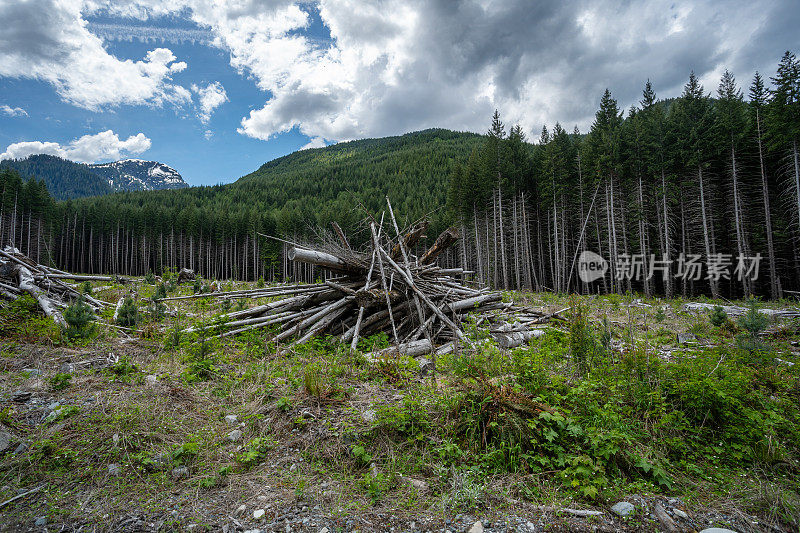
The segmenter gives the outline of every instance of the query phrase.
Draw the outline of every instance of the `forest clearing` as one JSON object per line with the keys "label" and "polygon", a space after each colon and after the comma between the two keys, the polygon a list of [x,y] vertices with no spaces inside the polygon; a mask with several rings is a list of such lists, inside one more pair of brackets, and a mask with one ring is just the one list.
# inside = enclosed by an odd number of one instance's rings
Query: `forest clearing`
{"label": "forest clearing", "polygon": [[[714,525],[740,531],[794,531],[798,526],[800,321],[796,302],[770,302],[768,311],[753,299],[722,308],[709,300],[647,298],[637,294],[584,296],[512,291],[493,293],[466,288],[434,265],[426,266],[406,249],[415,231],[373,225],[372,260],[333,265],[339,276],[304,285],[202,280],[172,271],[130,279],[52,274],[72,302],[60,318],[47,317],[31,294],[15,295],[0,308],[2,416],[0,494],[3,527],[119,531],[193,530],[336,531],[561,531],[698,531]],[[434,282],[467,293],[475,309],[457,307],[460,296],[436,294],[454,321],[428,307]],[[318,297],[321,291],[341,294],[292,314],[283,304]],[[369,318],[395,301],[395,320],[371,331]],[[362,279],[369,264],[368,295],[357,295],[355,278],[341,277],[341,270],[359,270]],[[298,247],[294,259],[321,262],[327,254]],[[350,315],[332,314],[343,301],[353,306]],[[509,334],[534,331],[520,342],[509,342]],[[265,308],[273,309],[273,319],[257,317]],[[354,320],[365,326],[353,335]]]}
{"label": "forest clearing", "polygon": [[797,0],[761,2],[554,2],[286,0],[0,0],[0,150],[0,532],[423,533],[663,532],[674,533],[800,533],[800,68]]}

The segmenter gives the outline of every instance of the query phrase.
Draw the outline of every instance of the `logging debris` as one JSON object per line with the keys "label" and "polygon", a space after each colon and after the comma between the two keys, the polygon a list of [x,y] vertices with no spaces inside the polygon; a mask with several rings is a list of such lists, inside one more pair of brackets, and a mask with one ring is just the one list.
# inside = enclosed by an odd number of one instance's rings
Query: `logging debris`
{"label": "logging debris", "polygon": [[0,296],[13,300],[26,293],[31,295],[45,314],[53,319],[58,325],[67,326],[61,311],[82,296],[95,313],[104,308],[112,307],[112,304],[94,298],[90,295],[83,295],[74,287],[67,284],[62,280],[83,281],[93,280],[104,281],[115,279],[107,276],[97,276],[75,275],[47,266],[38,264],[15,248],[8,246],[0,252]]}
{"label": "logging debris", "polygon": [[[221,292],[216,294],[176,297],[165,300],[210,297],[226,299],[277,297],[275,301],[220,316],[214,322],[216,337],[227,337],[258,328],[277,326],[277,331],[271,339],[287,348],[305,343],[315,337],[327,335],[355,349],[360,339],[381,333],[388,337],[392,347],[366,355],[370,358],[401,354],[416,357],[430,353],[442,354],[474,343],[463,331],[467,315],[471,314],[476,323],[490,327],[490,333],[502,348],[515,348],[544,333],[536,326],[557,318],[504,300],[501,293],[473,287],[462,279],[471,272],[458,268],[442,268],[435,264],[438,257],[459,238],[456,228],[447,228],[432,245],[417,256],[412,252],[428,227],[427,220],[419,221],[401,232],[387,198],[391,232],[385,228],[383,216],[380,221],[368,220],[369,242],[358,251],[336,223],[334,236],[321,244],[303,245],[277,239],[290,245],[287,256],[290,261],[308,264],[326,270],[332,277],[316,284],[290,283],[257,289]],[[196,326],[184,331],[197,331]]]}

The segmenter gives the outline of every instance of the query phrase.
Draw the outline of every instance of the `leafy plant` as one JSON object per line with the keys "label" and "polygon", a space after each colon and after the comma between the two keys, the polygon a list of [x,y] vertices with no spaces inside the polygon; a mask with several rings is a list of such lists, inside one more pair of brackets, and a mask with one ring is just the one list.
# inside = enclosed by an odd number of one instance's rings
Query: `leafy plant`
{"label": "leafy plant", "polygon": [[351,453],[361,465],[369,465],[372,461],[372,456],[366,450],[363,445],[360,444],[351,446]]}
{"label": "leafy plant", "polygon": [[182,329],[178,324],[169,329],[165,338],[164,345],[165,349],[172,350],[177,349],[180,345],[182,337]]}
{"label": "leafy plant", "polygon": [[292,405],[290,399],[284,396],[280,398],[276,401],[276,407],[280,410],[286,412],[292,409]]}
{"label": "leafy plant", "polygon": [[765,355],[771,350],[769,346],[759,338],[759,334],[765,330],[769,323],[769,318],[758,310],[758,305],[756,299],[751,299],[748,304],[748,311],[737,320],[737,323],[744,332],[736,337],[737,345],[751,357],[758,355]]}
{"label": "leafy plant", "polygon": [[114,375],[117,380],[124,382],[128,382],[131,380],[131,376],[137,372],[138,370],[135,364],[131,362],[127,355],[122,355],[116,362],[109,367],[110,372]]}
{"label": "leafy plant", "polygon": [[572,358],[579,370],[586,373],[610,342],[610,328],[604,328],[599,339],[587,317],[587,311],[585,307],[577,298],[573,298],[569,323],[569,347]]}
{"label": "leafy plant", "polygon": [[185,359],[187,366],[183,374],[184,379],[189,383],[210,380],[217,371],[216,365],[218,364],[216,359],[213,355],[213,347],[211,342],[207,339],[205,326],[198,327],[198,337],[193,349],[190,350]]}
{"label": "leafy plant", "polygon": [[242,464],[245,468],[249,468],[258,464],[266,458],[268,452],[274,447],[275,443],[264,437],[257,437],[248,442],[244,447],[244,451],[237,456],[237,461]]}
{"label": "leafy plant", "polygon": [[70,384],[72,378],[72,374],[59,372],[50,378],[50,384],[52,389],[56,391],[60,391],[66,389]]}
{"label": "leafy plant", "polygon": [[148,270],[144,277],[144,281],[148,284],[153,286],[156,282],[156,278],[152,270]]}
{"label": "leafy plant", "polygon": [[200,445],[197,441],[192,440],[181,445],[174,449],[171,453],[172,458],[175,463],[181,465],[185,465],[191,463],[199,453]]}

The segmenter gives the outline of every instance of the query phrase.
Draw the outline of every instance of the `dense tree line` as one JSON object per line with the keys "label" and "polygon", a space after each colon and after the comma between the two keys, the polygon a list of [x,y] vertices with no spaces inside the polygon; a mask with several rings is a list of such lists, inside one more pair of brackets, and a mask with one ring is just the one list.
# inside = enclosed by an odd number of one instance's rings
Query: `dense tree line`
{"label": "dense tree line", "polygon": [[137,275],[170,267],[189,267],[210,278],[238,277],[247,279],[313,276],[317,273],[284,263],[281,243],[263,238],[259,234],[280,236],[293,240],[316,239],[315,228],[328,228],[335,220],[353,237],[355,246],[366,236],[359,224],[369,214],[376,215],[385,205],[385,196],[390,194],[402,225],[428,215],[433,221],[432,234],[444,228],[448,217],[446,209],[446,183],[452,160],[464,159],[483,140],[481,135],[440,130],[429,130],[395,137],[354,141],[320,149],[300,151],[270,162],[232,184],[167,191],[126,192],[54,203],[47,210],[45,223],[53,237],[45,240],[55,264],[66,270],[84,272],[112,272]]}
{"label": "dense tree line", "polygon": [[[740,296],[756,293],[778,298],[787,290],[799,290],[800,270],[798,247],[800,232],[800,62],[787,51],[769,83],[756,73],[745,95],[730,72],[725,72],[714,95],[707,93],[692,72],[680,97],[660,102],[650,82],[646,82],[640,103],[624,113],[606,89],[590,130],[585,136],[576,129],[569,134],[558,122],[552,129],[543,128],[537,145],[530,146],[518,125],[507,131],[496,112],[483,145],[473,151],[465,164],[455,166],[450,178],[449,205],[465,236],[460,252],[462,260],[482,281],[498,287],[590,291],[640,290],[648,294],[698,294]],[[588,249],[607,259],[609,274],[589,284],[580,279],[578,257]]]}

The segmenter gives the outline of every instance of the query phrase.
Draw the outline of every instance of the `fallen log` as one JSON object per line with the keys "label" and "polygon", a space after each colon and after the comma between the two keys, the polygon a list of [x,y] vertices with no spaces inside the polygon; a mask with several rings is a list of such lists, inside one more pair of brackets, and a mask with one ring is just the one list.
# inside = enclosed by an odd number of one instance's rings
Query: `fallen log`
{"label": "fallen log", "polygon": [[[759,308],[757,312],[771,317],[786,318],[795,318],[800,317],[800,309],[777,309]],[[683,311],[702,312],[709,312],[718,306],[714,304],[691,302],[683,305]],[[722,308],[725,313],[730,316],[741,316],[747,313],[749,309],[745,307],[729,305],[723,305]]]}
{"label": "fallen log", "polygon": [[542,336],[545,334],[544,330],[538,329],[533,330],[528,330],[503,333],[501,332],[491,334],[500,348],[511,349],[522,345],[534,338]]}
{"label": "fallen log", "polygon": [[473,297],[453,302],[448,305],[450,311],[457,312],[481,306],[481,305],[493,303],[502,301],[502,295],[498,293],[494,293],[492,294],[487,294]]}
{"label": "fallen log", "polygon": [[338,272],[351,273],[363,273],[363,269],[355,265],[349,263],[345,260],[334,255],[320,251],[301,248],[295,246],[289,249],[287,256],[289,260],[310,264]]}
{"label": "fallen log", "polygon": [[374,352],[364,354],[368,361],[372,361],[393,356],[404,355],[410,357],[415,357],[431,353],[433,347],[429,340],[424,339],[394,346]]}
{"label": "fallen log", "polygon": [[27,267],[20,264],[17,268],[18,283],[19,289],[28,293],[38,301],[40,307],[45,314],[50,317],[59,325],[63,327],[67,327],[67,324],[58,308],[57,302],[53,300],[35,284],[35,280],[33,274]]}
{"label": "fallen log", "polygon": [[424,253],[418,262],[422,265],[430,264],[443,252],[453,244],[459,237],[458,230],[452,226],[440,234],[437,238],[433,246]]}

